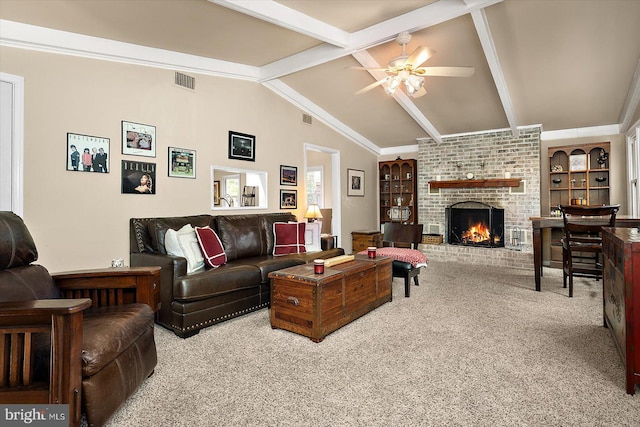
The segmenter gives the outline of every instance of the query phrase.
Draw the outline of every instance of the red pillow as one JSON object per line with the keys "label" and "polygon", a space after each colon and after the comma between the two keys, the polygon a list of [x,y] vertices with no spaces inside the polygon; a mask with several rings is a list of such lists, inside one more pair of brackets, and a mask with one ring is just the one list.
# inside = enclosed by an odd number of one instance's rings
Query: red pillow
{"label": "red pillow", "polygon": [[223,245],[214,230],[207,226],[205,227],[195,227],[195,231],[202,254],[206,263],[211,267],[215,268],[227,263],[227,257],[224,251]]}
{"label": "red pillow", "polygon": [[304,253],[306,252],[305,243],[305,223],[295,223],[297,222],[283,223],[277,222],[273,224],[274,239],[275,238],[273,255],[278,256],[290,254]]}

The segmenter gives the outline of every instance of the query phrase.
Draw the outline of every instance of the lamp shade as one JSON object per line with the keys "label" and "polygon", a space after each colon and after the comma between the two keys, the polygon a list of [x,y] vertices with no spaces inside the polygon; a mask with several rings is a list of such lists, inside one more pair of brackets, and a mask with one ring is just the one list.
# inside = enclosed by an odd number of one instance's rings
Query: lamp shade
{"label": "lamp shade", "polygon": [[319,218],[323,218],[318,205],[316,204],[310,204],[307,211],[305,215],[305,218],[309,219],[310,221],[314,221]]}

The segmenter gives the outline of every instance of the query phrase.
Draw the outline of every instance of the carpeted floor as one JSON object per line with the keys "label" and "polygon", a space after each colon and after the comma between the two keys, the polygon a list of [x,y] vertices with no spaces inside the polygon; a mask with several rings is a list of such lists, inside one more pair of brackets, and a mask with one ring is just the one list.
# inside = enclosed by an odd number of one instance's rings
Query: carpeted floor
{"label": "carpeted floor", "polygon": [[412,287],[411,298],[404,298],[402,280],[394,279],[393,300],[326,337],[323,342],[316,344],[304,337],[270,327],[268,309],[215,325],[184,341],[158,325],[156,332],[159,362],[154,374],[111,420],[109,426],[444,426],[640,426],[640,389],[634,397],[625,393],[623,366],[608,330],[602,327],[601,282],[577,278],[574,298],[568,299],[560,271],[546,269],[540,293],[534,291],[533,272],[432,261],[420,274],[420,287]]}

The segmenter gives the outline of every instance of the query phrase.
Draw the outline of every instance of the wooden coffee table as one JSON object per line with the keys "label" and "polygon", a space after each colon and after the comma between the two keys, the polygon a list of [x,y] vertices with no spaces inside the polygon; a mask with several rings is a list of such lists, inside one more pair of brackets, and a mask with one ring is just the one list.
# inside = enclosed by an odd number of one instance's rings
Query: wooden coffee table
{"label": "wooden coffee table", "polygon": [[270,316],[272,328],[280,328],[306,336],[316,343],[322,341],[325,336],[392,299],[391,285],[392,277],[392,258],[380,257],[369,259],[361,255],[356,255],[356,260],[326,268],[324,274],[315,274],[313,264],[296,266],[270,273],[271,285],[271,311]]}

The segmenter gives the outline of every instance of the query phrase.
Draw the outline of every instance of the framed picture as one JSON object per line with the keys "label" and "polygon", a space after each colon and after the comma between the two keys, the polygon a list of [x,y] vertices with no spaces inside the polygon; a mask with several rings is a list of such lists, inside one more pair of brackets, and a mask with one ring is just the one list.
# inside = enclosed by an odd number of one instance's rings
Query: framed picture
{"label": "framed picture", "polygon": [[280,184],[282,185],[297,186],[297,167],[292,166],[280,165]]}
{"label": "framed picture", "polygon": [[109,155],[110,139],[107,138],[71,133],[67,133],[67,149],[66,170],[71,171],[77,171],[107,173],[109,172]]}
{"label": "framed picture", "polygon": [[192,150],[172,147],[168,147],[168,173],[169,177],[196,178],[196,151]]}
{"label": "framed picture", "polygon": [[347,181],[348,183],[347,196],[364,196],[364,183],[365,185],[364,176],[364,171],[352,169],[348,169],[348,174]]}
{"label": "framed picture", "polygon": [[124,121],[122,121],[122,154],[152,157],[156,157],[156,130],[155,126],[147,125]]}
{"label": "framed picture", "polygon": [[212,189],[213,197],[213,205],[216,206],[220,206],[221,203],[220,198],[220,181],[216,180],[214,181],[213,182],[213,191]]}
{"label": "framed picture", "polygon": [[569,156],[570,163],[569,164],[569,171],[587,171],[587,154],[576,154]]}
{"label": "framed picture", "polygon": [[297,190],[286,190],[280,189],[280,209],[297,209]]}
{"label": "framed picture", "polygon": [[122,160],[122,188],[121,192],[124,194],[156,194],[156,164],[124,160]]}
{"label": "framed picture", "polygon": [[255,136],[233,131],[229,131],[229,141],[228,158],[231,159],[251,161],[255,161]]}

